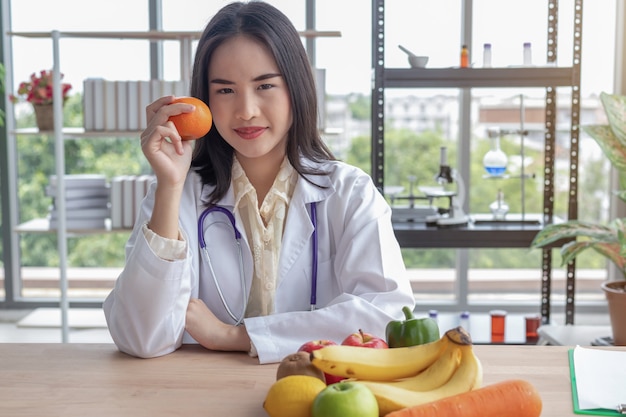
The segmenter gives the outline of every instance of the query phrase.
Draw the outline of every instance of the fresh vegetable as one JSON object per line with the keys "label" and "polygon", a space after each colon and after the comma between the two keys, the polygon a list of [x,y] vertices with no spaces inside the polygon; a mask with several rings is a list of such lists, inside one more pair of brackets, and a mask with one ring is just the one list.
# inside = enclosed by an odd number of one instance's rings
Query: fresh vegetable
{"label": "fresh vegetable", "polygon": [[436,321],[430,317],[422,318],[415,318],[411,309],[405,306],[402,310],[405,316],[406,320],[402,321],[392,321],[387,324],[386,329],[386,337],[387,343],[390,348],[405,347],[423,344],[435,341],[440,339],[440,334],[438,325]]}
{"label": "fresh vegetable", "polygon": [[488,385],[475,390],[451,396],[435,401],[420,405],[409,407],[389,413],[385,417],[499,417],[503,416],[512,417],[539,417],[542,410],[542,400],[536,388],[528,381],[516,379],[512,379]]}

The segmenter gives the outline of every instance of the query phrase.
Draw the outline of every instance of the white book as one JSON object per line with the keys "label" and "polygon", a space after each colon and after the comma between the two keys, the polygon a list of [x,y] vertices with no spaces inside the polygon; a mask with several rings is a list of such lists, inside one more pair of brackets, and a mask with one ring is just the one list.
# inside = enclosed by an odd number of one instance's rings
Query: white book
{"label": "white book", "polygon": [[188,86],[185,81],[181,80],[174,82],[174,95],[178,97],[187,96],[189,95],[189,90]]}
{"label": "white book", "polygon": [[93,79],[89,78],[83,82],[83,126],[86,131],[90,131],[94,130],[94,89],[94,84]]}
{"label": "white book", "polygon": [[119,229],[123,228],[123,186],[124,180],[126,176],[115,176],[111,181],[110,207],[111,225],[112,229]]}
{"label": "white book", "polygon": [[135,212],[134,214],[135,205],[134,201],[135,193],[134,189],[135,181],[136,176],[131,175],[125,177],[122,184],[123,203],[122,210],[122,220],[124,228],[132,228],[134,224],[135,218]]}
{"label": "white book", "polygon": [[[101,197],[106,198],[109,196],[110,190],[108,186],[104,187],[93,187],[89,188],[85,187],[75,188],[70,188],[65,190],[65,199],[68,200],[77,199],[92,198],[96,198]],[[56,197],[57,191],[56,187],[49,185],[45,187],[45,195],[49,197]]]}
{"label": "white book", "polygon": [[116,85],[114,81],[104,81],[104,125],[105,130],[110,131],[116,130],[117,124],[116,103],[117,99],[116,94]]}
{"label": "white book", "polygon": [[105,127],[105,94],[104,79],[93,79],[93,110],[94,123],[93,131],[103,131]]}
{"label": "white book", "polygon": [[[108,197],[88,197],[90,198],[85,198],[65,200],[65,204],[66,210],[77,209],[97,208],[108,207],[109,199]],[[56,199],[53,199],[52,205],[55,207],[59,207]]]}
{"label": "white book", "polygon": [[[68,174],[63,177],[64,179],[64,185],[66,189],[73,188],[85,188],[102,187],[106,187],[106,176],[99,174]],[[49,178],[49,186],[56,188],[57,184],[57,176],[52,174]]]}
{"label": "white book", "polygon": [[127,81],[127,99],[128,121],[128,130],[133,131],[139,130],[140,122],[140,113],[143,111],[140,109],[139,98],[138,81]]}
{"label": "white book", "polygon": [[[81,219],[104,219],[108,218],[110,213],[107,205],[103,207],[99,207],[76,209],[70,209],[66,210],[66,220]],[[49,219],[54,220],[58,220],[58,212],[55,208],[49,211]]]}
{"label": "white book", "polygon": [[150,104],[152,100],[151,89],[151,81],[138,81],[139,93],[138,91],[139,99],[139,106],[140,110],[139,117],[140,115],[139,124],[139,130],[145,129],[147,125],[146,114],[145,108]]}
{"label": "white book", "polygon": [[151,95],[150,102],[152,102],[163,96],[163,90],[162,81],[158,79],[154,79],[150,80],[150,85]]}
{"label": "white book", "polygon": [[175,82],[171,81],[169,81],[161,80],[161,88],[162,96],[175,95]]}
{"label": "white book", "polygon": [[116,129],[120,131],[124,131],[129,130],[129,126],[128,119],[129,115],[128,104],[128,83],[125,81],[115,81],[116,89]]}
{"label": "white book", "polygon": [[[65,226],[66,230],[85,230],[102,229],[106,228],[106,219],[102,218],[98,219],[67,219]],[[49,229],[54,230],[58,229],[58,219],[49,219]]]}
{"label": "white book", "polygon": [[134,214],[135,220],[140,212],[143,200],[147,193],[149,185],[153,178],[153,175],[141,175],[136,177],[135,182],[135,189],[134,204],[135,202]]}

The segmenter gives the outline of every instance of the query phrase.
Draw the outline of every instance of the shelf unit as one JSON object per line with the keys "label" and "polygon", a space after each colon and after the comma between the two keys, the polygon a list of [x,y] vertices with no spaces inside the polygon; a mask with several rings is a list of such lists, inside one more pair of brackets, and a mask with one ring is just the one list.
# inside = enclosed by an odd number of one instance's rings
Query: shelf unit
{"label": "shelf unit", "polygon": [[[372,59],[373,75],[372,92],[371,155],[372,177],[379,190],[384,190],[385,88],[452,88],[465,89],[490,87],[495,88],[522,88],[537,87],[546,88],[544,166],[544,192],[542,217],[540,225],[471,225],[450,229],[439,229],[416,224],[394,224],[394,229],[401,245],[405,247],[453,248],[466,247],[527,247],[541,227],[554,221],[554,179],[556,124],[556,87],[571,87],[570,168],[570,185],[568,207],[568,219],[576,219],[578,214],[577,196],[580,96],[580,76],[582,29],[582,0],[574,0],[573,33],[573,57],[571,66],[557,67],[558,0],[548,0],[547,66],[542,67],[470,68],[427,68],[405,69],[385,67],[385,0],[372,0]],[[550,310],[552,263],[551,249],[542,249],[542,262],[541,313],[543,323],[550,323]],[[574,314],[575,262],[567,265],[565,324],[573,324]]]}
{"label": "shelf unit", "polygon": [[[115,137],[136,136],[141,132],[127,131],[85,131],[84,129],[63,127],[63,114],[61,86],[60,51],[60,40],[65,38],[100,39],[123,39],[145,40],[151,42],[168,41],[178,41],[180,45],[180,67],[181,79],[188,86],[190,81],[193,60],[192,51],[192,43],[201,38],[202,32],[196,31],[128,31],[124,32],[94,31],[61,31],[55,30],[50,32],[7,32],[7,36],[30,38],[46,38],[52,40],[53,62],[53,82],[54,132],[41,132],[37,129],[20,129],[9,133],[14,136],[20,134],[29,135],[45,133],[53,135],[55,146],[55,171],[57,178],[57,193],[58,229],[54,230],[46,229],[46,219],[36,219],[20,225],[11,224],[11,230],[17,233],[57,233],[59,259],[60,285],[61,294],[59,304],[61,312],[62,341],[67,342],[69,338],[68,317],[69,302],[67,296],[68,285],[67,278],[67,237],[79,235],[125,231],[125,229],[67,230],[64,177],[65,173],[65,140],[86,137]],[[341,31],[327,31],[306,30],[298,32],[302,38],[341,37]]]}

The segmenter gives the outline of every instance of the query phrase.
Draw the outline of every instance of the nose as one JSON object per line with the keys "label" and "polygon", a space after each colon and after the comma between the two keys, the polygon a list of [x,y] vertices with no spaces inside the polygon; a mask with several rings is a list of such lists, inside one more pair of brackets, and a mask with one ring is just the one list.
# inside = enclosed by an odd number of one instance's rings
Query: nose
{"label": "nose", "polygon": [[237,96],[236,111],[236,115],[239,119],[244,120],[250,120],[257,116],[259,112],[259,107],[254,93],[250,92],[243,92]]}

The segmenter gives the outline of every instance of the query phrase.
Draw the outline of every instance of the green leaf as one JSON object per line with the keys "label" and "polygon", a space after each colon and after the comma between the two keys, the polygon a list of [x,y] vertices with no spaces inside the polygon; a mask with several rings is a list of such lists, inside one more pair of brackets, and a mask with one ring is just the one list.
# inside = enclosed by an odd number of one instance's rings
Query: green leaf
{"label": "green leaf", "polygon": [[585,132],[596,141],[606,156],[615,168],[621,173],[626,171],[626,144],[621,143],[611,127],[607,125],[587,125],[582,127]]}
{"label": "green leaf", "polygon": [[610,94],[602,92],[600,96],[604,109],[614,134],[616,136],[622,147],[626,147],[626,96]]}
{"label": "green leaf", "polygon": [[579,237],[583,237],[603,242],[614,243],[618,241],[617,234],[617,230],[609,226],[600,225],[576,220],[566,222],[548,225],[537,234],[531,243],[531,247],[538,248],[544,247],[561,240]]}

